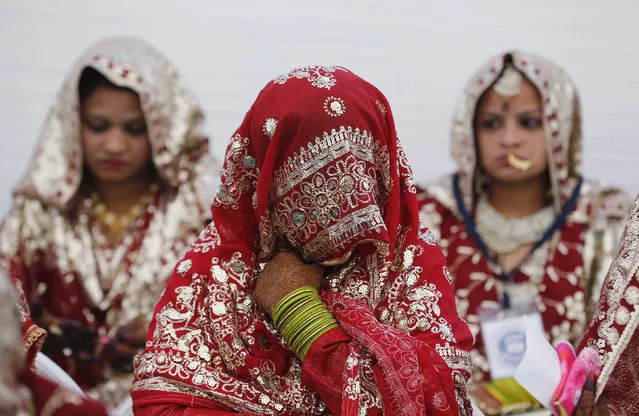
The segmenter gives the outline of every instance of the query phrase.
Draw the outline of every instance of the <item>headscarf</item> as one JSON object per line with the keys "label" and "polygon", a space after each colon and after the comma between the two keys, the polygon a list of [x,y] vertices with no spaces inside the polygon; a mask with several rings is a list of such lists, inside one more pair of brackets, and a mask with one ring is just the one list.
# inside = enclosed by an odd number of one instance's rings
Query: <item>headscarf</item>
{"label": "headscarf", "polygon": [[155,392],[160,402],[171,392],[185,394],[184,405],[203,398],[244,413],[271,415],[321,414],[326,408],[317,395],[301,382],[301,363],[287,347],[264,313],[257,307],[252,293],[261,264],[281,250],[293,249],[306,261],[331,266],[323,282],[324,300],[352,340],[344,376],[343,414],[368,414],[366,409],[383,407],[390,414],[457,414],[469,408],[464,388],[469,375],[469,353],[473,339],[466,325],[458,316],[443,256],[431,234],[419,227],[416,193],[407,159],[399,143],[388,101],[378,89],[341,66],[308,66],[278,76],[262,90],[229,144],[222,173],[222,182],[212,207],[214,220],[178,264],[150,327],[146,351],[137,359],[134,402],[150,404],[154,399],[142,399],[143,394]]}
{"label": "headscarf", "polygon": [[84,68],[93,68],[115,85],[131,89],[138,94],[149,133],[153,163],[163,182],[170,187],[176,188],[211,168],[212,164],[208,157],[208,139],[201,134],[203,114],[196,100],[186,88],[182,79],[170,61],[152,46],[137,38],[114,37],[104,39],[89,47],[74,64],[63,84],[41,130],[39,141],[34,157],[25,175],[15,188],[15,194],[28,196],[62,209],[67,209],[74,200],[83,178],[83,153],[81,139],[79,91],[79,81]]}

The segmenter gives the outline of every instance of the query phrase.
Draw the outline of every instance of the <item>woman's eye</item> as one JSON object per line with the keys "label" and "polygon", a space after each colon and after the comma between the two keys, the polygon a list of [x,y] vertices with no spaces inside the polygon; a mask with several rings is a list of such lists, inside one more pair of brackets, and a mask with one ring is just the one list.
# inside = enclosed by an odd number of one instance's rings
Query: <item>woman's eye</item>
{"label": "woman's eye", "polygon": [[136,127],[130,126],[126,126],[124,129],[127,133],[133,136],[138,136],[146,133],[146,125],[141,125],[143,126],[134,126]]}
{"label": "woman's eye", "polygon": [[125,132],[131,135],[141,135],[146,133],[147,131],[147,127],[145,123],[137,123],[135,124],[129,124],[124,126],[124,128]]}
{"label": "woman's eye", "polygon": [[488,119],[486,120],[482,120],[480,123],[480,127],[483,129],[496,129],[500,127],[502,123],[498,120],[492,119]]}
{"label": "woman's eye", "polygon": [[537,128],[542,126],[542,122],[540,119],[534,118],[524,118],[520,120],[520,123],[523,127],[528,128]]}
{"label": "woman's eye", "polygon": [[104,122],[92,122],[86,121],[84,124],[87,128],[93,132],[97,133],[101,133],[105,132],[110,129],[111,125],[110,123]]}

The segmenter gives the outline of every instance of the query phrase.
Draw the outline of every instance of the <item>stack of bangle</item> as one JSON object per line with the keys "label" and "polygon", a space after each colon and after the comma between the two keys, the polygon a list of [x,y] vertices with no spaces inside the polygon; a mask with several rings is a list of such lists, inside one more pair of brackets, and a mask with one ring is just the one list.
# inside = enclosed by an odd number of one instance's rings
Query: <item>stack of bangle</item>
{"label": "stack of bangle", "polygon": [[337,321],[324,304],[315,288],[308,286],[304,286],[290,292],[278,302],[273,311],[273,321],[291,349],[303,360],[311,345],[323,334],[330,330],[339,326]]}

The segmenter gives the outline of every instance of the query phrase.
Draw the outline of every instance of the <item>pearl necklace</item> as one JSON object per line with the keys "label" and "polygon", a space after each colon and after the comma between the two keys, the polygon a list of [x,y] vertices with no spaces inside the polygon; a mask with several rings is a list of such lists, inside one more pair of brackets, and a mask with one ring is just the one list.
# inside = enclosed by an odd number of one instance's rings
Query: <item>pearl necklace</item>
{"label": "pearl necklace", "polygon": [[533,214],[525,217],[511,218],[507,218],[492,207],[484,197],[480,197],[478,201],[476,219],[476,224],[477,230],[483,240],[490,250],[494,252],[498,255],[502,255],[511,253],[521,246],[527,244],[532,244],[540,240],[544,233],[552,224],[555,218],[555,213],[552,206],[545,207]]}

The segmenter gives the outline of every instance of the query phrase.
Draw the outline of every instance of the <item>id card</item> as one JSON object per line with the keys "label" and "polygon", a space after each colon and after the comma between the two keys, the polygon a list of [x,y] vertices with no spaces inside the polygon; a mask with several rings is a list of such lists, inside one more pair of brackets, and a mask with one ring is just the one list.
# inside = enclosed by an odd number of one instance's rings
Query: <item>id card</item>
{"label": "id card", "polygon": [[513,376],[526,350],[526,330],[524,317],[535,327],[544,332],[543,324],[540,313],[533,308],[515,310],[511,309],[507,311],[491,309],[479,310],[480,322],[483,340],[490,370],[491,379],[496,380]]}

